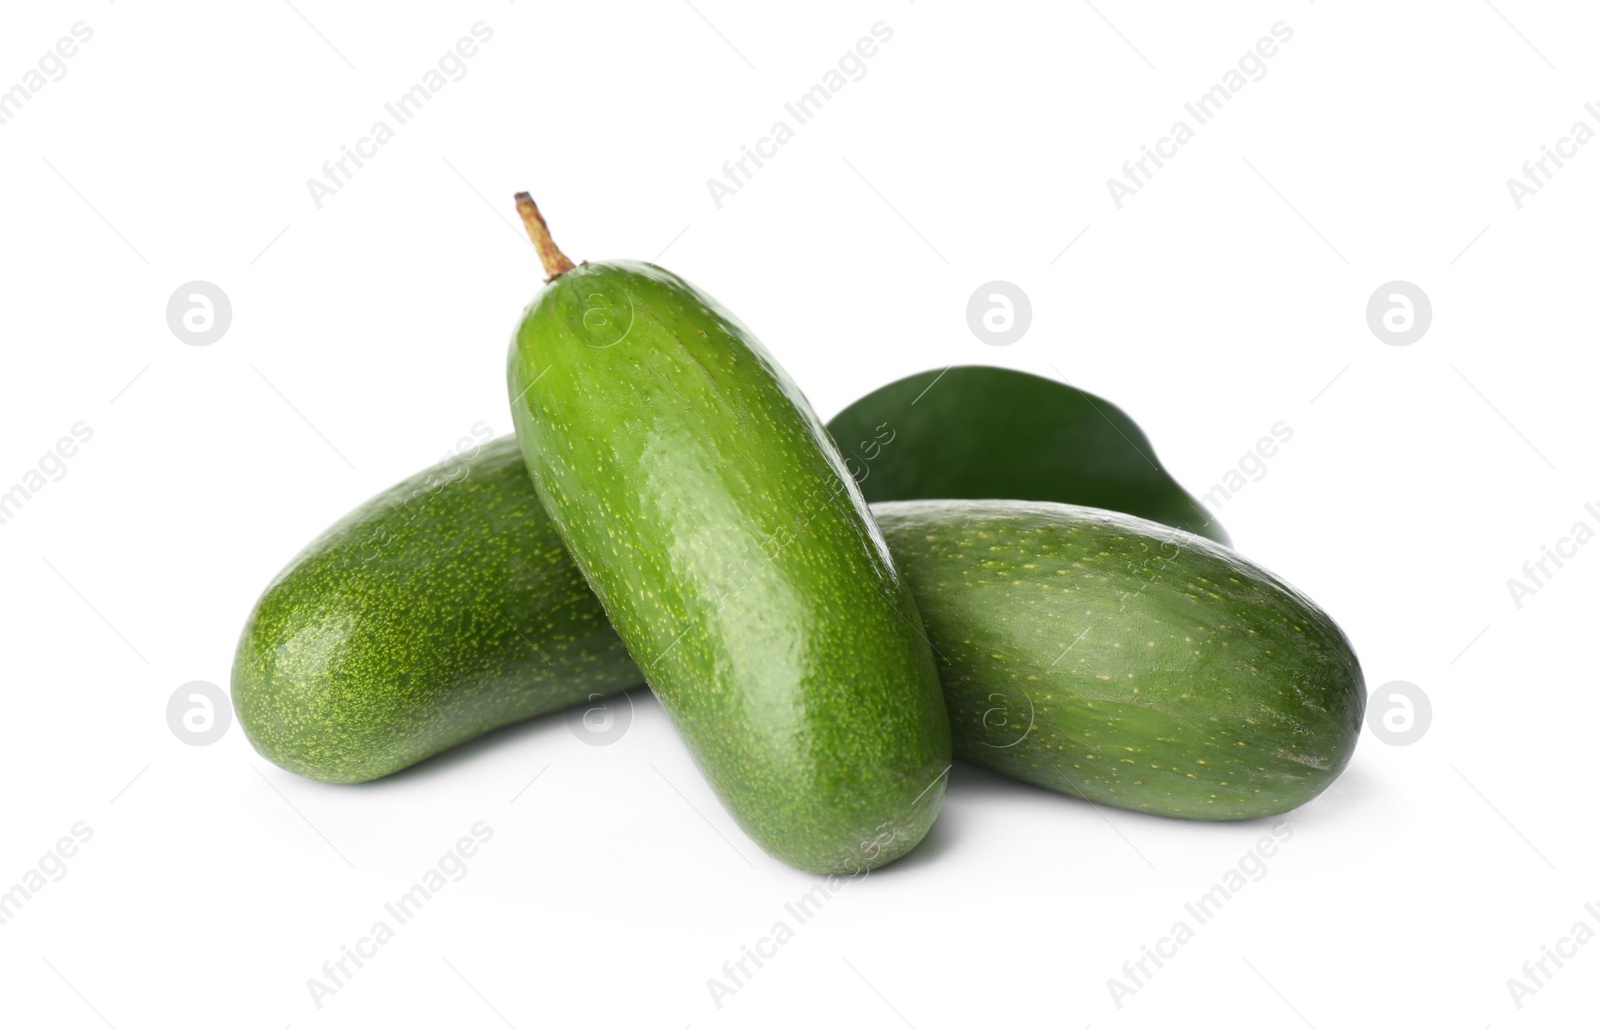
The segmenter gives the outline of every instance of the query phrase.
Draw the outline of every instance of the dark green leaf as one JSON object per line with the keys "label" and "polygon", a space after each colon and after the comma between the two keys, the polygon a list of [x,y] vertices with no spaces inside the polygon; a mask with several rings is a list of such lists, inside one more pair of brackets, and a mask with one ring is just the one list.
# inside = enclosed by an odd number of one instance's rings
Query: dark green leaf
{"label": "dark green leaf", "polygon": [[1123,512],[1191,531],[1227,545],[1231,541],[1219,523],[1163,469],[1144,433],[1123,411],[1106,400],[1051,379],[997,367],[967,366],[924,372],[892,383],[859,400],[833,419],[828,426],[869,502],[921,499],[1014,499],[1064,502]]}

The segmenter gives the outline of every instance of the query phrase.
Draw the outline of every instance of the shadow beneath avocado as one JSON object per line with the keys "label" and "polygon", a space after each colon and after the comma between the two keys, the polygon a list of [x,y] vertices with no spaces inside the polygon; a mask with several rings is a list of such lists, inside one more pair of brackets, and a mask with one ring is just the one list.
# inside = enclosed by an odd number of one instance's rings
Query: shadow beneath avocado
{"label": "shadow beneath avocado", "polygon": [[959,809],[975,802],[981,805],[985,799],[1016,792],[1018,787],[1025,784],[956,760],[950,770],[940,814],[921,842],[903,857],[870,872],[870,876],[892,876],[915,871],[925,864],[942,860],[945,854],[959,845],[962,817]]}
{"label": "shadow beneath avocado", "polygon": [[869,870],[867,878],[891,877],[903,872],[910,873],[926,863],[940,860],[955,842],[955,833],[951,830],[945,817],[941,814],[935,821],[921,841],[910,852],[888,864]]}
{"label": "shadow beneath avocado", "polygon": [[1358,764],[1352,762],[1329,786],[1322,794],[1298,808],[1283,815],[1275,816],[1277,820],[1293,818],[1298,826],[1336,821],[1346,817],[1369,817],[1376,808],[1374,803],[1384,791],[1380,787],[1380,779]]}
{"label": "shadow beneath avocado", "polygon": [[[1066,806],[1066,810],[1076,813],[1097,812],[1104,818],[1123,818],[1138,822],[1204,827],[1269,827],[1291,819],[1298,825],[1333,821],[1345,816],[1346,811],[1367,806],[1379,791],[1374,788],[1378,780],[1355,765],[1346,768],[1321,794],[1298,807],[1282,813],[1241,819],[1197,819],[1131,809],[1093,801],[966,764],[958,760],[954,767],[946,805],[949,810],[949,797],[957,795],[957,808],[975,793],[981,798],[996,798],[1006,795],[1016,796],[1024,794]],[[958,786],[955,770],[965,770]]]}

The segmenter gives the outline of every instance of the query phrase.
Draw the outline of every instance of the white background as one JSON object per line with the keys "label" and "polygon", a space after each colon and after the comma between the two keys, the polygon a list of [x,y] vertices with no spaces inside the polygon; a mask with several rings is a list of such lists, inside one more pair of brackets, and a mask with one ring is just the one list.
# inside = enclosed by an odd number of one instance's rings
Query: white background
{"label": "white background", "polygon": [[[1220,14],[1177,4],[730,3],[219,4],[83,3],[8,5],[0,32],[0,90],[83,20],[95,35],[0,132],[4,212],[0,491],[19,481],[80,420],[94,437],[0,532],[5,681],[0,890],[19,880],[78,821],[94,836],[0,933],[0,1023],[55,1026],[690,1025],[1031,1025],[1570,1025],[1596,1008],[1600,945],[1588,944],[1518,1009],[1505,984],[1600,902],[1590,790],[1598,715],[1592,645],[1600,545],[1584,548],[1518,609],[1506,584],[1600,502],[1594,464],[1593,232],[1600,145],[1586,146],[1518,209],[1505,183],[1600,101],[1596,11],[1560,3],[1241,3]],[[530,188],[574,257],[656,258],[717,296],[760,334],[825,416],[894,377],[957,363],[991,362],[1066,379],[1123,405],[1192,492],[1206,492],[1280,419],[1295,436],[1220,513],[1238,548],[1315,596],[1351,634],[1371,687],[1406,679],[1432,698],[1433,726],[1408,748],[1365,735],[1346,776],[1289,820],[1295,834],[1248,887],[1119,1009],[1105,985],[1226,873],[1269,826],[1188,824],[1108,811],[958,766],[938,827],[915,855],[844,889],[719,1010],[706,985],[815,881],[766,858],[724,815],[647,693],[615,746],[585,746],[560,716],[517,727],[390,780],[351,789],[298,779],[257,757],[236,726],[214,746],[186,746],[166,726],[168,696],[192,679],[226,685],[238,629],[263,585],[316,532],[373,493],[444,455],[479,422],[506,433],[505,343],[541,276],[509,200]],[[318,1010],[306,985],[478,820],[495,836],[430,906]],[[893,41],[720,210],[705,186],[880,19]],[[480,20],[494,38],[320,210],[305,186]],[[1119,211],[1105,186],[1281,20],[1294,38]],[[986,347],[966,326],[968,295],[994,278],[1026,289],[1035,319],[1017,345]],[[164,319],[172,291],[197,278],[227,291],[234,322],[213,346],[185,346]],[[1434,322],[1417,344],[1386,346],[1366,325],[1368,296],[1395,278],[1427,291]]]}

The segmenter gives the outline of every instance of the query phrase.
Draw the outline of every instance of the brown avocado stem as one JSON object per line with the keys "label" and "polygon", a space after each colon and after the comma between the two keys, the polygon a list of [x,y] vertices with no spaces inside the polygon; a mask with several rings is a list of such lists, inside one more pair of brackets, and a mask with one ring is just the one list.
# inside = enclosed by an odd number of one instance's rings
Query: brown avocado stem
{"label": "brown avocado stem", "polygon": [[549,282],[575,267],[573,263],[553,241],[547,225],[531,195],[526,192],[520,192],[515,195],[518,212],[535,247],[547,276],[545,281]]}

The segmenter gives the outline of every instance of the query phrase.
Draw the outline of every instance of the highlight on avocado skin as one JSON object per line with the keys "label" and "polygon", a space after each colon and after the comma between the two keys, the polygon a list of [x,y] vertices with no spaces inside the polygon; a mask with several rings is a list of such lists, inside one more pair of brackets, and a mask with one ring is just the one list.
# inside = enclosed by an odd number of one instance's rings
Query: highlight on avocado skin
{"label": "highlight on avocado skin", "polygon": [[952,749],[937,669],[909,588],[898,574],[838,450],[803,395],[746,326],[713,299],[670,271],[638,261],[573,262],[555,245],[537,205],[521,194],[518,207],[549,277],[513,337],[507,377],[514,423],[540,503],[719,798],[748,835],[775,857],[806,871],[841,874],[878,866],[909,852],[927,833],[941,804]]}
{"label": "highlight on avocado skin", "polygon": [[[824,425],[778,362],[731,311],[672,271],[638,260],[574,261],[560,249],[534,199],[522,192],[516,203],[545,275],[511,337],[505,382],[516,435],[492,440],[486,427],[467,448],[363,503],[310,543],[268,585],[248,617],[234,654],[232,706],[252,746],[281,768],[328,783],[359,784],[391,775],[509,724],[564,710],[572,736],[589,747],[630,740],[635,686],[650,688],[730,817],[769,855],[806,873],[857,876],[911,853],[939,816],[953,759],[1098,805],[1197,822],[1278,816],[1320,796],[1350,763],[1368,704],[1362,668],[1346,635],[1314,601],[1236,551],[1210,511],[1163,468],[1147,435],[1117,404],[1059,381],[981,365],[930,370],[877,388]],[[1229,475],[1243,477],[1294,435],[1282,422]],[[1205,500],[1241,489],[1226,478]]]}
{"label": "highlight on avocado skin", "polygon": [[[1315,797],[1337,777],[1354,750],[1365,701],[1361,669],[1348,641],[1323,611],[1274,576],[1209,540],[1132,516],[1039,501],[923,501],[875,503],[871,510],[913,594],[938,661],[956,754],[961,760],[1095,803],[1181,818],[1216,820],[1281,814]],[[341,783],[380,777],[510,722],[564,710],[580,715],[644,681],[541,509],[514,438],[505,436],[466,458],[422,472],[358,509],[309,547],[264,595],[234,670],[234,702],[249,739],[267,758],[304,776]],[[448,588],[450,600],[494,597],[515,627],[470,604],[468,623],[503,631],[461,640],[456,648],[439,650],[432,634],[442,615],[425,594]],[[395,640],[414,640],[397,677],[386,670],[384,653]],[[403,702],[391,692],[395,677],[408,683]],[[420,505],[427,483],[444,483]]]}
{"label": "highlight on avocado skin", "polygon": [[514,437],[506,436],[412,476],[354,510],[311,543],[268,585],[246,624],[234,658],[231,699],[251,745],[275,764],[309,778],[355,784],[390,774],[499,727],[640,683],[638,674],[549,521],[537,507]]}

